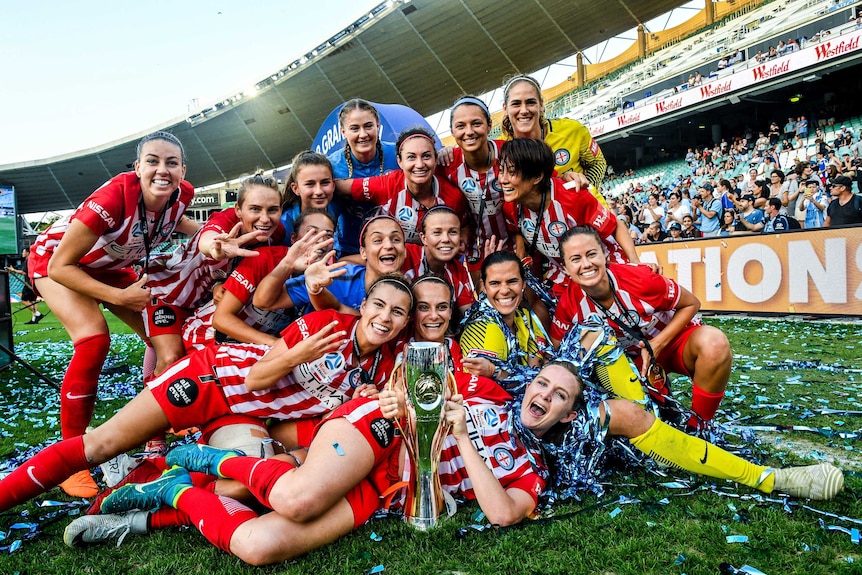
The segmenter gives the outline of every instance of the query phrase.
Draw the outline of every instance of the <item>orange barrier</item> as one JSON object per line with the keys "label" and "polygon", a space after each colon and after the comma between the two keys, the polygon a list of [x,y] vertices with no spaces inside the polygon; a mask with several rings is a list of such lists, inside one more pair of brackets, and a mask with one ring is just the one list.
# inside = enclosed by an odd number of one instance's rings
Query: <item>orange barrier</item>
{"label": "orange barrier", "polygon": [[807,230],[770,234],[755,234],[640,245],[636,248],[642,261],[661,264],[663,273],[694,293],[700,300],[705,311],[843,315],[862,316],[862,227]]}

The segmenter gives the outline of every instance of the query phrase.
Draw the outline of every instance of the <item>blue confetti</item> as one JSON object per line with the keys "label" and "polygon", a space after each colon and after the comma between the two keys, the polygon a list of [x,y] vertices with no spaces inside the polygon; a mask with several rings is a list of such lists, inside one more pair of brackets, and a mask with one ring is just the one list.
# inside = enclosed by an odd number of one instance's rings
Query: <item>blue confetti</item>
{"label": "blue confetti", "polygon": [[610,517],[613,518],[617,517],[622,511],[623,510],[619,507],[616,507],[614,510],[609,513]]}
{"label": "blue confetti", "polygon": [[385,569],[383,565],[382,564],[374,567],[368,571],[368,574],[371,575],[383,572]]}
{"label": "blue confetti", "polygon": [[679,554],[675,560],[674,561],[674,565],[679,565],[686,561],[687,558],[685,554]]}
{"label": "blue confetti", "polygon": [[727,543],[748,543],[749,540],[748,536],[742,535],[729,535],[725,538]]}
{"label": "blue confetti", "polygon": [[370,536],[370,539],[375,542],[379,542],[383,540],[383,537],[377,534],[376,532],[372,532]]}
{"label": "blue confetti", "polygon": [[336,452],[339,456],[344,456],[345,454],[343,450],[338,442],[333,442],[332,445]]}

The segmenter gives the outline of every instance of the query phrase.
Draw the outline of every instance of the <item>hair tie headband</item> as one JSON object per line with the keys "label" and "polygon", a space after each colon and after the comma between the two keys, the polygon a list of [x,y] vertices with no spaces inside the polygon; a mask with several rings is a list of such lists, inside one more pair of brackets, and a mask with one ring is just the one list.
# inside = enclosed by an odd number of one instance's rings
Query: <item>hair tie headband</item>
{"label": "hair tie headband", "polygon": [[413,133],[403,139],[400,144],[398,148],[399,153],[402,147],[403,147],[404,143],[411,139],[418,137],[423,138],[427,140],[431,143],[433,149],[435,145],[434,139],[428,135],[423,133]]}
{"label": "hair tie headband", "polygon": [[491,123],[491,114],[486,104],[481,100],[472,96],[464,96],[455,101],[450,110],[450,126],[452,122],[452,117],[456,108],[463,104],[471,104],[481,108],[489,124]]}
{"label": "hair tie headband", "polygon": [[387,219],[397,224],[403,235],[403,229],[401,225],[396,218],[391,215],[387,213],[380,213],[371,217],[366,221],[361,229],[359,236],[361,246],[363,244],[366,235],[367,229],[370,224],[381,219]]}

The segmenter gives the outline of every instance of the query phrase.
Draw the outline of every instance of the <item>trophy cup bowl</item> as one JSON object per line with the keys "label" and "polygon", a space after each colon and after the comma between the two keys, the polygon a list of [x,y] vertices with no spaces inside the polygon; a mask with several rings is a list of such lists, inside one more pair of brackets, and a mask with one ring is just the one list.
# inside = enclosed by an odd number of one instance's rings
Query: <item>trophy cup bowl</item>
{"label": "trophy cup bowl", "polygon": [[405,506],[405,521],[419,530],[427,530],[436,526],[445,503],[438,473],[438,468],[444,439],[448,430],[444,420],[444,409],[448,380],[448,351],[444,344],[429,342],[411,342],[406,347],[404,354],[404,379],[406,386],[408,409],[407,425],[403,435],[413,468],[407,492],[407,500]]}

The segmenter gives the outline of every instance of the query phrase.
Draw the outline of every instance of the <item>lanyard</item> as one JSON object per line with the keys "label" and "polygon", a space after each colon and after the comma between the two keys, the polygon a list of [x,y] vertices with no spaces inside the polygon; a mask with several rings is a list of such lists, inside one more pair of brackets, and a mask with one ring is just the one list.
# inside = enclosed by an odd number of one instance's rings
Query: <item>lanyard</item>
{"label": "lanyard", "polygon": [[[545,209],[546,211],[547,190],[543,190],[540,207],[534,231],[534,235],[531,242],[530,249],[527,255],[533,257],[535,254],[539,233],[540,235]],[[519,220],[524,219],[523,210],[523,205],[519,203]]]}
{"label": "lanyard", "polygon": [[[147,221],[146,210],[142,193],[139,198],[139,215],[145,249],[144,270],[145,275],[149,272],[149,262],[153,238],[150,237],[149,225]],[[159,232],[162,228],[164,218],[168,210],[177,199],[179,190],[173,193],[168,201],[162,209],[155,223],[154,231],[154,235]]]}
{"label": "lanyard", "polygon": [[352,336],[353,353],[355,354],[357,364],[361,372],[362,383],[376,386],[375,380],[377,372],[382,356],[381,348],[380,347],[376,350],[370,375],[366,375],[365,371],[362,367],[362,362],[360,358],[361,351],[358,344],[357,331],[359,328],[358,322]]}
{"label": "lanyard", "polygon": [[[615,322],[628,334],[643,343],[653,361],[655,361],[655,356],[647,338],[641,330],[638,323],[639,316],[635,310],[628,310],[618,296],[615,284],[611,275],[606,272],[615,303],[622,313],[621,315],[615,314],[587,293],[587,296],[602,312],[605,317]],[[637,319],[633,319],[632,314]]]}

